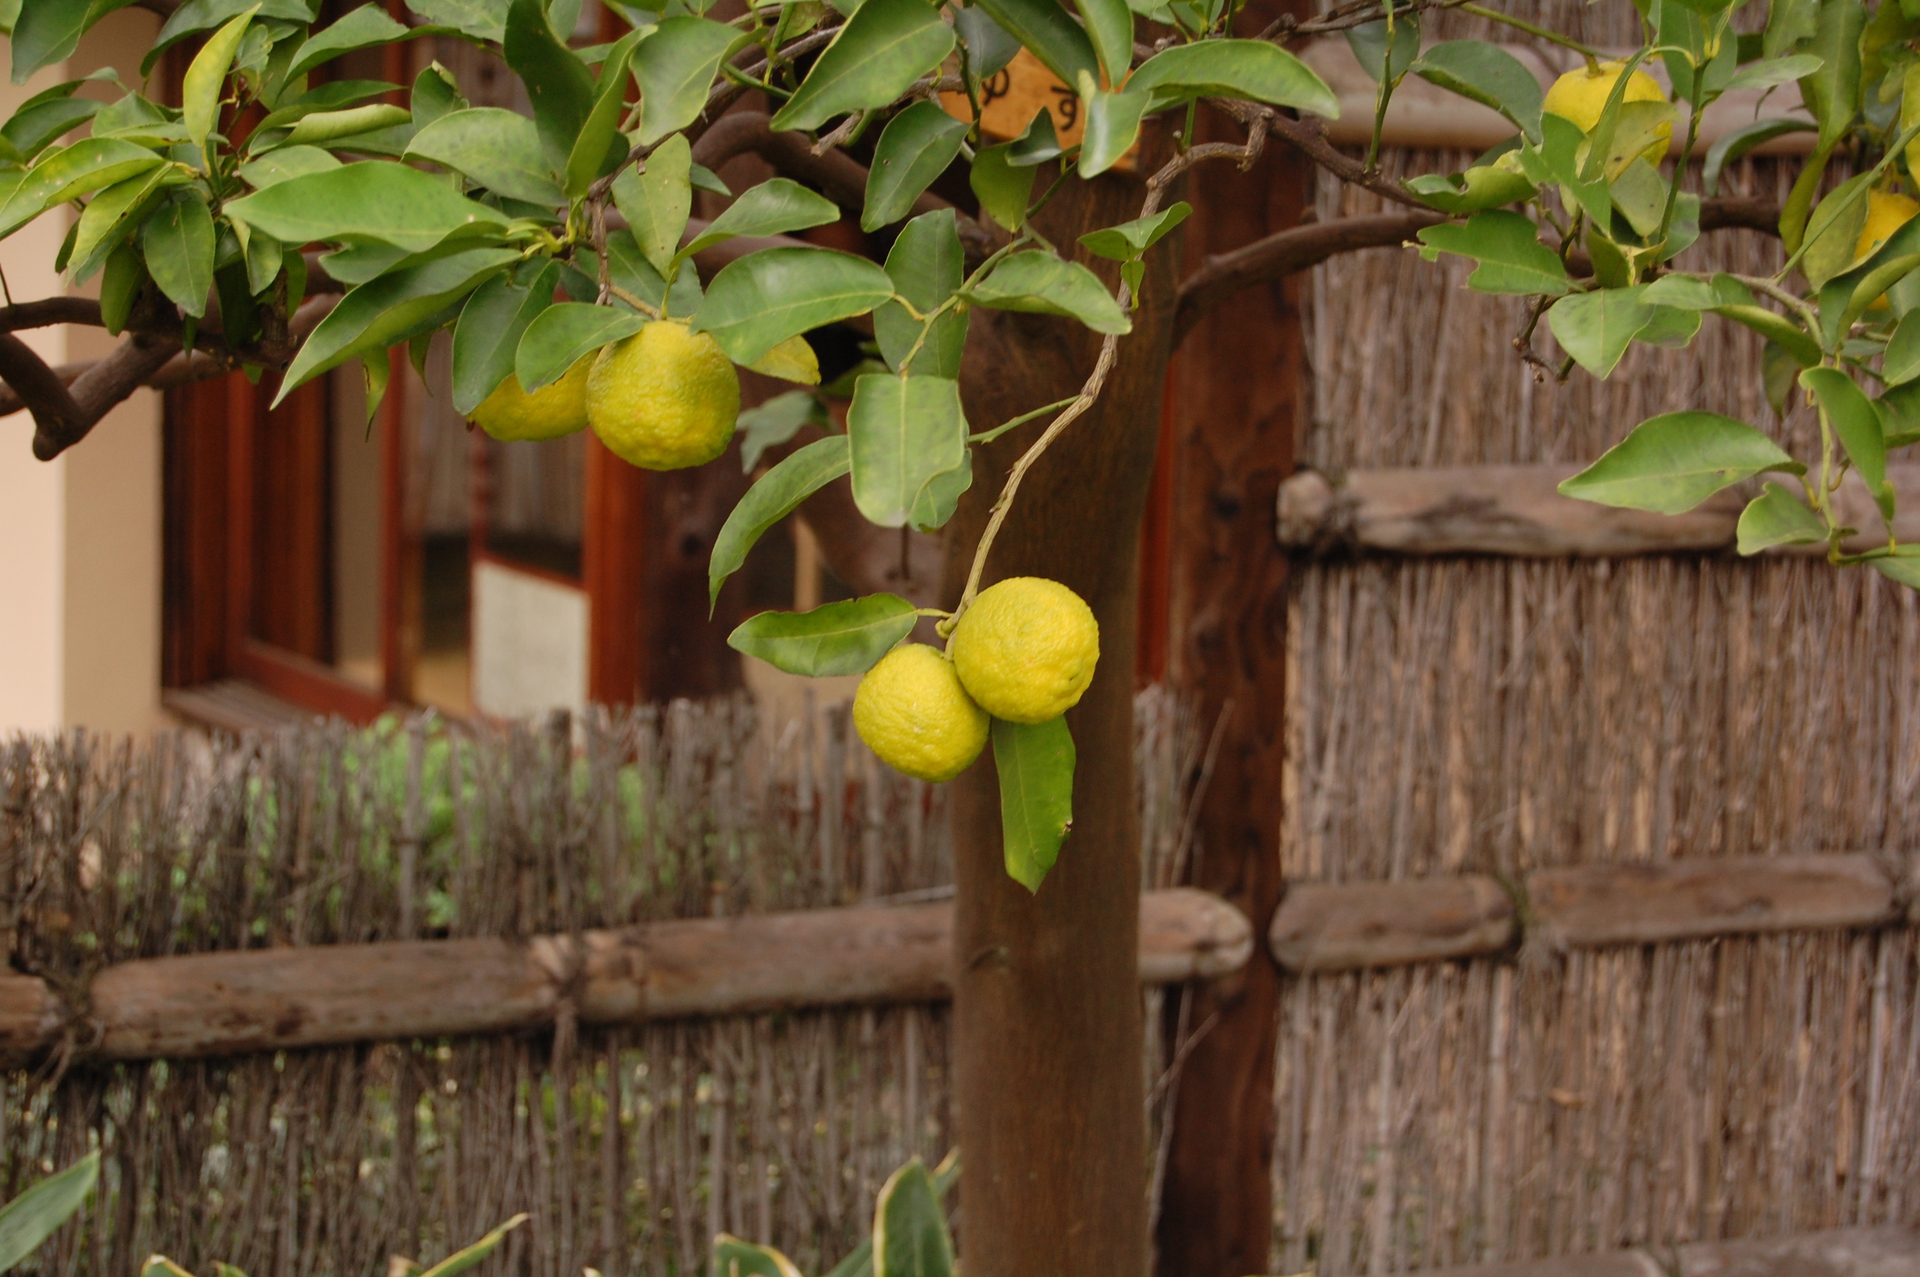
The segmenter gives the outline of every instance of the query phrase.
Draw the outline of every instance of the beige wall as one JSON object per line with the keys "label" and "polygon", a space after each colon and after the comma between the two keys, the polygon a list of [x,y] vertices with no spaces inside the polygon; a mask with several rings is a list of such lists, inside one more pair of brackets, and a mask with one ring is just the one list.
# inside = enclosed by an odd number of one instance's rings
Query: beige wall
{"label": "beige wall", "polygon": [[[144,733],[166,723],[159,702],[161,465],[159,397],[144,391],[109,414],[84,443],[50,464],[31,457],[32,420],[25,411],[0,419],[0,663],[0,733],[79,726],[116,733]],[[91,32],[67,67],[47,68],[25,86],[0,85],[0,118],[42,87],[110,63],[132,84],[158,25],[154,14],[123,9]],[[52,268],[69,216],[64,210],[50,214],[0,243],[0,267],[12,296],[22,300],[59,293],[64,285]],[[53,328],[21,334],[50,363],[97,358],[112,348],[112,340],[99,330]],[[11,59],[5,40],[0,38],[0,66]]]}

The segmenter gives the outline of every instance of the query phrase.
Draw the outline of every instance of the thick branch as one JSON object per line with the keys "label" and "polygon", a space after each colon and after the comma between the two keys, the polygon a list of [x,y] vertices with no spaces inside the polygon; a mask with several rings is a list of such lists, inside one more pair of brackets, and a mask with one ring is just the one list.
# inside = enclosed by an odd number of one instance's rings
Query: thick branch
{"label": "thick branch", "polygon": [[1724,229],[1749,229],[1776,236],[1779,232],[1780,206],[1763,200],[1748,198],[1703,199],[1700,209],[1700,228],[1703,232]]}
{"label": "thick branch", "polygon": [[77,411],[77,415],[46,413],[27,396],[34,411],[36,430],[32,451],[39,460],[50,460],[85,437],[112,408],[126,399],[180,350],[177,340],[130,335],[110,356],[98,362],[74,381],[70,394],[65,386],[60,389]]}
{"label": "thick branch", "polygon": [[0,329],[9,332],[68,323],[102,327],[100,304],[94,299],[77,296],[56,296],[0,307]]}
{"label": "thick branch", "polygon": [[43,360],[22,341],[10,333],[0,334],[0,376],[33,413],[36,426],[35,453],[41,455],[40,438],[50,432],[82,431],[92,424],[80,425],[85,415],[66,385]]}

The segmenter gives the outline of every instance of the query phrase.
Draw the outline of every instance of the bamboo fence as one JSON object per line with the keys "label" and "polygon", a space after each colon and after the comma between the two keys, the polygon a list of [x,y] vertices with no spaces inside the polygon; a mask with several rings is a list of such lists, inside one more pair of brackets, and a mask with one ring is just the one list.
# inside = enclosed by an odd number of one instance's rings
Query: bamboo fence
{"label": "bamboo fence", "polygon": [[[1384,1273],[1914,1221],[1920,1159],[1920,958],[1912,929],[1891,927],[1695,939],[1592,951],[1530,942],[1515,955],[1301,976],[1285,984],[1277,1066],[1274,1272]],[[1508,884],[1574,866],[1865,850],[1905,858],[1920,844],[1920,613],[1913,594],[1871,574],[1800,561],[1745,562],[1695,554],[1629,558],[1389,557],[1303,558],[1292,578],[1284,868],[1289,879],[1363,885],[1476,875]],[[1804,448],[1814,423],[1803,411],[1778,423],[1760,392],[1760,342],[1734,325],[1707,323],[1691,351],[1634,350],[1611,380],[1537,384],[1508,344],[1525,321],[1521,304],[1466,291],[1467,264],[1385,249],[1334,260],[1304,285],[1313,384],[1299,459],[1328,475],[1396,467],[1585,464],[1647,415],[1704,407],[1758,423]],[[1633,7],[1549,1],[1513,8],[1603,46],[1637,42]],[[1781,261],[1777,242],[1743,231],[1705,237],[1688,262],[1770,273]],[[1730,172],[1723,193],[1784,198],[1791,171],[1764,159]],[[1376,202],[1321,179],[1320,217],[1378,211]],[[1388,171],[1458,170],[1472,156],[1386,153]],[[1491,25],[1451,13],[1428,24],[1437,38],[1493,35]]]}
{"label": "bamboo fence", "polygon": [[[222,1259],[260,1277],[384,1273],[390,1255],[436,1258],[523,1208],[535,1218],[512,1236],[503,1271],[554,1276],[701,1273],[710,1236],[720,1229],[775,1242],[812,1272],[836,1263],[868,1227],[873,1192],[900,1161],[948,1149],[946,1010],[935,1002],[591,1026],[563,1018],[551,1028],[492,1035],[145,1062],[100,1061],[77,1040],[68,1066],[0,1073],[0,1200],[96,1143],[104,1152],[101,1200],[41,1253],[40,1274],[127,1273],[155,1249],[200,1272]],[[15,963],[82,1008],[93,976],[128,960],[253,948],[564,934],[667,920],[944,898],[951,868],[941,791],[881,768],[851,733],[843,706],[767,724],[745,700],[500,728],[423,721],[364,730],[326,723],[242,741],[163,737],[141,751],[81,735],[0,743],[0,936]],[[1140,701],[1141,805],[1149,886],[1170,882],[1181,848],[1179,769],[1196,765],[1195,733],[1163,696]]]}

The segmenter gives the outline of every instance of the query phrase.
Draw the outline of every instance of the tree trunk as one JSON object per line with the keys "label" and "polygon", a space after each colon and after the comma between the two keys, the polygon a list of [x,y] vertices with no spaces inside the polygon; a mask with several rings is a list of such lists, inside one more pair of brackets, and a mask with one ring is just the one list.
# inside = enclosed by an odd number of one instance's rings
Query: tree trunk
{"label": "tree trunk", "polygon": [[[1027,574],[1060,580],[1088,600],[1100,624],[1101,657],[1094,683],[1068,719],[1078,750],[1073,827],[1054,869],[1034,896],[1004,872],[996,775],[989,756],[955,782],[956,914],[955,1066],[956,1120],[964,1164],[961,1250],[969,1277],[1059,1277],[1064,1273],[1143,1274],[1147,1265],[1141,1005],[1136,976],[1140,867],[1132,751],[1138,531],[1152,465],[1174,294],[1176,245],[1150,255],[1143,300],[1100,403],[1067,431],[1028,475],[989,561],[986,581]],[[1074,392],[1094,365],[1100,339],[1069,320],[976,310],[964,376],[967,413],[978,430]],[[1044,428],[1037,422],[982,450],[974,485],[954,522],[946,587],[948,607],[958,599],[985,517],[1013,461]],[[1082,231],[1135,218],[1144,191],[1139,179],[1113,176],[1064,186],[1041,222],[1052,242],[1069,247]],[[1112,281],[1110,265],[1082,257]]]}

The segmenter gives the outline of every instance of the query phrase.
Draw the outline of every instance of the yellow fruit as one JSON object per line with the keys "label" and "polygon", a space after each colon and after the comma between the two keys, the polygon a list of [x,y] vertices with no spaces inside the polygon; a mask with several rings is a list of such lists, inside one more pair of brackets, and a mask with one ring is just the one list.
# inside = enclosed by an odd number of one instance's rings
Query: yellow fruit
{"label": "yellow fruit", "polygon": [[953,663],[932,646],[910,644],[892,650],[863,677],[855,694],[852,717],[859,736],[883,762],[908,775],[935,783],[950,780],[968,767],[980,753],[988,737],[990,721],[987,714],[969,698],[955,672]]}
{"label": "yellow fruit", "polygon": [[[1569,120],[1589,134],[1598,124],[1608,98],[1624,67],[1621,61],[1600,62],[1597,72],[1583,65],[1559,77],[1549,89],[1543,101],[1543,111]],[[1636,70],[1629,79],[1622,102],[1666,102],[1668,98],[1657,82],[1643,71]],[[1673,123],[1669,120],[1657,127],[1658,140],[1641,153],[1651,164],[1658,165],[1669,149]]]}
{"label": "yellow fruit", "polygon": [[723,454],[732,438],[740,405],[739,381],[732,364],[709,334],[694,334],[683,321],[665,320],[646,324],[636,335],[602,349],[589,374],[586,399],[588,419],[594,431],[613,453],[634,465],[656,471],[703,465]]}
{"label": "yellow fruit", "polygon": [[1097,623],[1087,603],[1062,584],[1042,578],[1016,576],[982,591],[962,616],[953,633],[953,662],[962,684],[975,701],[990,714],[1010,722],[1037,723],[1055,718],[1077,703],[1092,680],[1099,655]]}
{"label": "yellow fruit", "polygon": [[573,433],[587,426],[587,381],[593,357],[587,355],[575,363],[562,378],[528,395],[515,374],[510,374],[474,411],[471,419],[489,435],[503,441],[526,441],[552,439]]}
{"label": "yellow fruit", "polygon": [[[1878,250],[1894,232],[1920,212],[1920,202],[1902,194],[1875,190],[1868,193],[1868,212],[1853,253],[1853,262],[1858,263]],[[1883,293],[1868,305],[1870,310],[1887,310],[1890,304]]]}

